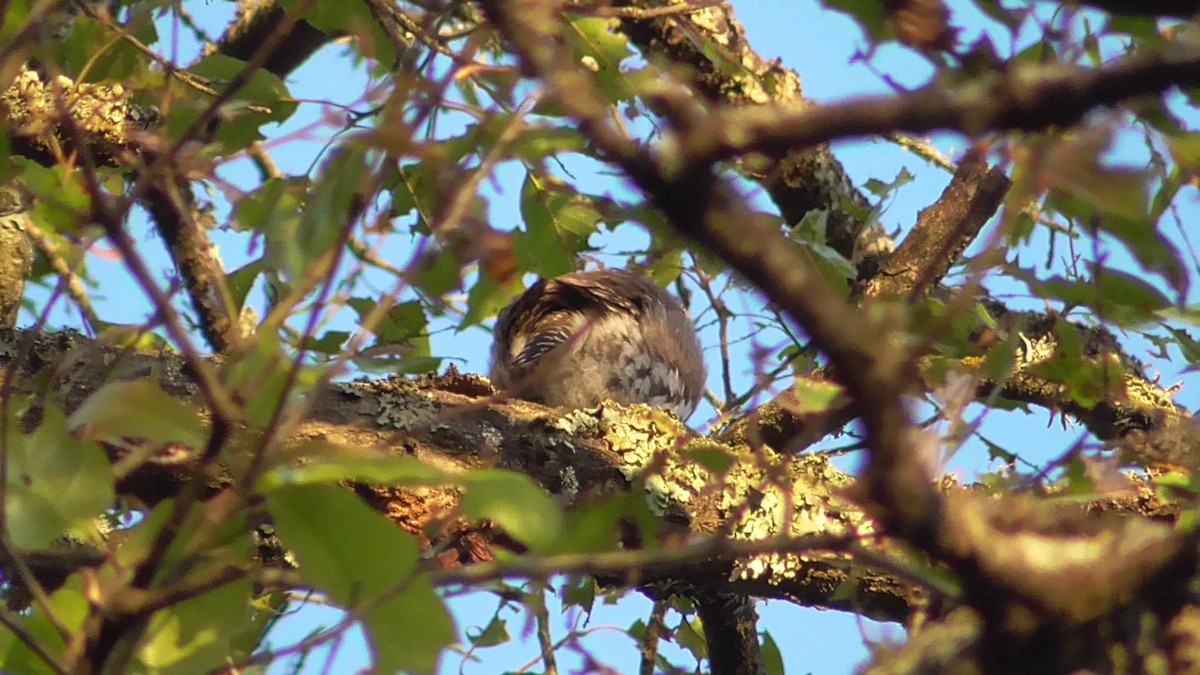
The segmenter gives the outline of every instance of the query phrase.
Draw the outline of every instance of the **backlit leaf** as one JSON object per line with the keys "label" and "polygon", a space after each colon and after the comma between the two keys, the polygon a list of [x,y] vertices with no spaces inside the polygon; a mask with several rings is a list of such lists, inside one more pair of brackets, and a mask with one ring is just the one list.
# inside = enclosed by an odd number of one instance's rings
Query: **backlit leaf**
{"label": "backlit leaf", "polygon": [[378,673],[405,670],[423,673],[434,672],[442,649],[454,636],[454,628],[444,605],[424,578],[414,577],[419,549],[414,540],[346,490],[335,486],[296,486],[272,491],[266,498],[280,537],[299,563],[299,574],[312,586],[328,594],[338,604],[363,614]]}
{"label": "backlit leaf", "polygon": [[532,548],[543,546],[554,540],[562,524],[562,509],[544,490],[525,475],[502,470],[479,470],[467,475],[464,480],[464,492],[460,506],[466,516],[480,520],[492,520],[505,529],[511,536]]}
{"label": "backlit leaf", "polygon": [[68,432],[63,413],[56,407],[48,406],[39,427],[30,435],[18,434],[19,425],[14,421],[9,423],[8,457],[7,527],[14,544],[21,549],[35,549],[44,547],[74,527],[86,524],[112,506],[115,498],[114,483],[110,464],[104,450],[95,442],[79,439]]}
{"label": "backlit leaf", "polygon": [[151,442],[183,444],[195,448],[202,447],[206,435],[195,405],[165,393],[158,384],[150,380],[110,382],[94,393],[69,417],[68,426],[89,439],[117,441],[124,438],[140,438]]}

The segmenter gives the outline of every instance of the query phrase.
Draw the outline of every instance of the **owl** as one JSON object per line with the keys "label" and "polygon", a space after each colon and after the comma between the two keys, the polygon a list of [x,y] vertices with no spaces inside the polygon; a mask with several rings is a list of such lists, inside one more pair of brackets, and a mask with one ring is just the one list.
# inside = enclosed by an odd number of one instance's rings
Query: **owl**
{"label": "owl", "polygon": [[672,295],[639,273],[620,270],[599,270],[571,274],[547,280],[541,279],[501,311],[496,326],[489,374],[496,388],[521,398],[553,406],[576,408],[594,407],[606,399],[625,405],[641,403],[671,411],[682,420],[692,415],[705,388],[706,370],[698,336],[681,303]]}

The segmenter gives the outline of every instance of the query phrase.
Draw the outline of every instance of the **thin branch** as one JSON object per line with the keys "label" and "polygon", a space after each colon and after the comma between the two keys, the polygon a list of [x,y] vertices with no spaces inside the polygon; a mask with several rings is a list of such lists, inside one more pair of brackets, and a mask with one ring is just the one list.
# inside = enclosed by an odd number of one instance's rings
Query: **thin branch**
{"label": "thin branch", "polygon": [[49,263],[50,267],[62,280],[65,285],[65,290],[82,315],[87,329],[94,333],[98,331],[101,324],[80,277],[63,256],[54,240],[29,220],[25,225],[31,239]]}
{"label": "thin branch", "polygon": [[665,617],[669,606],[665,600],[658,600],[654,602],[650,616],[646,624],[646,631],[639,645],[641,656],[639,675],[654,675],[657,671],[658,649],[662,634],[665,630]]}
{"label": "thin branch", "polygon": [[555,654],[555,646],[550,633],[550,622],[545,600],[545,588],[538,584],[536,591],[540,597],[525,605],[530,606],[535,616],[537,627],[537,635],[540,651],[540,655],[544,668],[545,675],[558,675],[558,669]]}

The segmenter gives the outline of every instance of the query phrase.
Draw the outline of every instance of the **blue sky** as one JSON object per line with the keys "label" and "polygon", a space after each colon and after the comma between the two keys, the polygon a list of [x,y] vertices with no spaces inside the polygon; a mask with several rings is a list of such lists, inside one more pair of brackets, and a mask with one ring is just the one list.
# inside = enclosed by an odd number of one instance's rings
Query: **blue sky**
{"label": "blue sky", "polygon": [[[877,73],[884,72],[902,86],[917,86],[933,73],[926,61],[899,47],[883,47],[868,60],[852,63],[863,42],[856,26],[846,17],[820,9],[815,3],[780,0],[752,0],[733,3],[752,43],[765,58],[778,57],[801,74],[806,95],[817,101],[834,101],[857,95],[892,91]],[[868,654],[863,640],[892,640],[903,634],[897,627],[870,623],[849,614],[808,609],[773,601],[762,606],[762,627],[770,631],[781,647],[789,672],[847,673]],[[872,178],[888,182],[906,167],[915,179],[890,198],[882,221],[888,228],[907,230],[919,210],[935,200],[950,177],[945,171],[929,167],[892,143],[866,140],[836,143],[835,150],[857,186]],[[348,63],[345,46],[329,46],[287,79],[294,97],[308,102],[283,127],[267,130],[274,137],[290,135],[335,110],[316,101],[362,106],[360,102],[371,83]],[[1033,461],[1051,456],[1080,438],[1081,430],[1048,424],[1048,415],[1041,411],[1032,413],[990,413],[980,429],[989,439],[1015,449],[1040,448],[1026,457]],[[622,628],[649,615],[649,602],[636,593],[615,606],[598,605],[587,626],[595,630],[583,643],[603,661],[626,673],[637,667],[634,644],[618,630],[602,630],[603,625]],[[104,320],[141,323],[152,310],[118,263],[92,255],[88,266],[99,283],[97,308]],[[433,336],[433,353],[451,358],[466,372],[485,372],[490,333],[474,327],[463,332],[441,331]],[[514,167],[502,167],[487,190],[494,226],[509,230],[521,222],[516,206],[522,174]],[[464,664],[462,672],[481,675],[519,667],[537,657],[536,643],[528,638],[478,653],[481,662]],[[304,174],[322,158],[322,128],[309,139],[292,140],[272,150],[283,173]],[[336,611],[313,606],[286,620],[271,638],[278,644],[301,638],[316,626],[336,623]],[[450,600],[461,630],[487,623],[497,604],[489,595],[476,594]],[[626,199],[636,199],[625,186],[604,175],[604,167],[571,164],[572,178],[589,191],[611,190]],[[346,672],[366,664],[365,645],[356,633],[334,650],[333,672]],[[986,453],[976,441],[961,450],[949,467],[967,481],[986,468]],[[186,4],[196,21],[217,34],[231,6],[227,3],[195,2]],[[248,259],[246,239],[234,231],[214,234],[230,270]],[[612,250],[631,250],[646,237],[635,227],[627,225],[608,238],[592,240]],[[219,176],[246,189],[254,186],[257,175],[246,160],[221,166]],[[984,19],[961,8],[967,3],[956,3],[955,23],[966,28],[960,39],[971,42],[988,25]],[[134,225],[154,269],[168,271],[169,262],[141,220]],[[1135,140],[1122,139],[1113,155],[1116,161],[1137,164],[1146,156]],[[1194,377],[1165,372],[1163,381],[1192,380],[1179,399],[1194,410],[1200,402]],[[384,252],[394,264],[403,264],[411,252],[407,238],[398,235]],[[938,135],[933,141],[946,154],[960,152],[964,143],[954,135]],[[185,63],[196,47],[186,31],[179,31],[178,54]],[[319,651],[310,658],[304,672],[320,672],[327,660]],[[171,30],[163,24],[159,52],[171,55]],[[1044,236],[1031,249],[1026,265],[1045,256]],[[1194,192],[1180,199],[1186,215],[1197,216]],[[62,310],[53,314],[52,323],[75,326],[78,322]],[[518,635],[526,617],[511,611],[510,631]],[[736,381],[744,385],[754,375],[749,366],[735,371]],[[445,660],[445,672],[458,672],[460,659],[450,653]],[[690,422],[700,426],[712,416],[703,409]],[[762,209],[771,208],[762,191],[752,194]],[[560,663],[566,668],[579,661],[564,651]],[[711,355],[715,338],[710,332],[703,337]],[[709,382],[719,389],[717,368],[712,367]],[[1000,292],[1025,293],[1022,287],[998,287]],[[754,331],[752,325],[734,325],[741,335]],[[738,300],[753,308],[758,302],[752,295]],[[1124,254],[1118,246],[1109,251],[1117,262]],[[391,286],[386,280],[379,280],[379,293]],[[997,40],[1000,51],[1007,51],[1007,39]],[[333,325],[350,321],[343,315]],[[221,204],[220,193],[209,196]],[[551,600],[551,617],[558,615]]]}

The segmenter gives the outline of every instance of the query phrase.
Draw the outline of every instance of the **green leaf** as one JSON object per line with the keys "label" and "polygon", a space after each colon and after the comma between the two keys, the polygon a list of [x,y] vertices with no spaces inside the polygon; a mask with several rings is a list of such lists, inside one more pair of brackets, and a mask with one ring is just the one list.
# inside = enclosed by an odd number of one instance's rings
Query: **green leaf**
{"label": "green leaf", "polygon": [[344,350],[343,347],[350,338],[352,334],[348,331],[339,331],[331,330],[325,332],[318,337],[312,338],[306,338],[303,342],[303,346],[306,350],[322,354],[333,356],[341,355]]}
{"label": "green leaf", "polygon": [[389,214],[393,217],[400,217],[416,211],[419,217],[418,223],[424,221],[426,214],[434,213],[439,200],[437,176],[434,170],[435,162],[402,165],[396,173],[394,182],[386,184],[390,191],[391,199]]}
{"label": "green leaf", "polygon": [[848,260],[831,247],[819,244],[812,244],[801,247],[801,252],[808,257],[832,292],[843,298],[849,297],[850,291],[849,280],[854,279],[856,275],[856,270]]}
{"label": "green leaf", "polygon": [[526,226],[526,231],[513,233],[515,251],[522,268],[545,277],[554,277],[573,271],[578,254],[587,248],[587,240],[596,230],[602,216],[590,201],[554,179],[528,172],[522,189],[521,202],[521,213]]}
{"label": "green leaf", "polygon": [[1045,40],[1040,40],[1019,51],[1011,60],[1015,63],[1030,67],[1041,66],[1051,63],[1057,62],[1059,59],[1055,49],[1055,45]]}
{"label": "green leaf", "polygon": [[[112,40],[112,28],[104,27],[87,17],[78,14],[73,20],[73,26],[67,35],[53,43],[58,49],[69,73],[86,73],[84,81],[97,83],[108,82],[123,82],[126,86],[146,72],[148,67],[147,57],[127,40]],[[123,33],[137,40],[144,45],[154,44],[158,39],[154,24],[145,18],[140,21],[122,22],[121,28]]]}
{"label": "green leaf", "polygon": [[1056,298],[1068,304],[1089,307],[1099,315],[1121,325],[1131,326],[1155,320],[1155,313],[1172,306],[1170,300],[1152,286],[1137,276],[1109,268],[1093,268],[1093,279],[1084,281],[1073,281],[1057,276],[1041,282],[1026,278],[1031,288],[1042,297]]}
{"label": "green leaf", "polygon": [[43,419],[36,431],[29,435],[22,434],[17,420],[9,420],[8,456],[7,527],[14,544],[20,549],[36,549],[44,547],[76,526],[86,525],[113,505],[115,498],[114,482],[107,455],[98,444],[76,438],[68,432],[64,415],[56,406],[46,406]]}
{"label": "green leaf", "polygon": [[232,656],[231,640],[250,625],[252,614],[250,603],[253,582],[249,579],[242,579],[216,588],[191,599],[174,604],[152,615],[137,654],[138,658],[145,667],[156,673],[178,673],[182,675],[204,671]]}
{"label": "green leaf", "polygon": [[324,260],[342,240],[343,232],[355,214],[357,201],[368,198],[365,191],[370,187],[371,164],[366,155],[366,149],[358,144],[349,143],[341,146],[323,166],[320,177],[311,186],[298,220],[291,218],[267,221],[267,261],[270,268],[285,271],[287,281],[294,282],[307,277],[318,262]]}
{"label": "green leaf", "polygon": [[765,675],[785,675],[785,670],[784,663],[781,652],[775,640],[769,632],[764,632],[762,638],[762,664]]}
{"label": "green leaf", "polygon": [[814,209],[805,213],[800,222],[787,230],[788,237],[798,242],[809,244],[827,244],[827,231],[829,211],[825,209]]}
{"label": "green leaf", "polygon": [[472,646],[478,648],[493,647],[510,642],[512,638],[507,629],[507,622],[497,616],[493,616],[488,625],[481,630],[475,631],[468,629],[466,635]]}
{"label": "green leaf", "polygon": [[519,291],[513,283],[502,286],[495,281],[481,275],[480,279],[474,284],[468,292],[467,301],[467,311],[459,326],[460,330],[470,326],[479,324],[488,319],[497,315]]}
{"label": "green leaf", "polygon": [[412,457],[399,457],[382,452],[335,445],[327,442],[314,440],[302,445],[289,455],[287,463],[273,468],[267,472],[259,484],[259,489],[264,492],[298,486],[336,483],[343,480],[394,486],[438,485],[450,482],[450,477],[440,470]]}
{"label": "green leaf", "polygon": [[878,179],[872,178],[865,183],[864,188],[871,193],[882,200],[891,195],[902,187],[913,182],[914,178],[913,174],[906,168],[901,168],[894,179],[890,182],[885,182]]}
{"label": "green leaf", "polygon": [[[376,335],[380,344],[394,345],[401,344],[411,344],[423,338],[425,356],[429,354],[428,323],[422,303],[414,300],[393,305],[384,316],[371,327],[372,332]],[[375,298],[351,298],[347,303],[358,315],[360,324],[372,313],[379,303]]]}
{"label": "green leaf", "polygon": [[689,449],[688,458],[707,469],[716,476],[722,476],[734,465],[736,458],[718,445],[701,445],[701,447]]}
{"label": "green leaf", "polygon": [[510,150],[513,156],[531,164],[539,164],[549,157],[554,157],[568,153],[582,153],[586,148],[586,142],[582,133],[577,128],[538,126],[532,126],[524,129],[518,138],[512,143]]}
{"label": "green leaf", "polygon": [[892,30],[888,20],[888,16],[883,3],[878,0],[822,0],[821,4],[825,7],[848,15],[857,22],[872,43],[877,43],[890,38],[892,34]]}
{"label": "green leaf", "polygon": [[82,225],[88,222],[91,209],[91,199],[80,172],[61,164],[49,168],[40,166],[30,160],[18,157],[13,159],[21,169],[19,173],[22,185],[29,191],[36,203],[30,217],[39,227],[61,234],[75,234]]}
{"label": "green leaf", "polygon": [[698,660],[707,657],[708,653],[706,641],[703,634],[703,630],[698,619],[694,621],[683,620],[677,632],[677,641],[679,645],[688,651]]}
{"label": "green leaf", "polygon": [[1073,196],[1087,204],[1098,213],[1107,214],[1137,223],[1148,224],[1150,171],[1146,168],[1110,166],[1103,163],[1102,156],[1111,148],[1112,134],[1106,129],[1084,129],[1062,141],[1051,143],[1046,150],[1040,177],[1045,184]]}
{"label": "green leaf", "polygon": [[577,606],[590,616],[593,608],[596,596],[597,584],[594,578],[590,576],[584,576],[573,581],[568,580],[563,586],[560,593],[564,606]]}
{"label": "green leaf", "polygon": [[262,646],[266,637],[283,617],[289,614],[291,595],[286,592],[279,591],[253,597],[250,602],[252,613],[249,621],[235,634],[230,639],[230,655],[252,654]]}
{"label": "green leaf", "polygon": [[1189,133],[1184,134],[1164,136],[1173,158],[1179,165],[1194,173],[1200,172],[1200,133]]}
{"label": "green leaf", "polygon": [[415,541],[343,488],[332,486],[299,486],[279,489],[265,495],[280,537],[298,561],[300,577],[351,611],[362,612],[375,658],[374,671],[381,672],[412,671],[424,673],[434,672],[442,648],[455,638],[454,627],[444,605],[425,578],[415,576],[419,550]]}
{"label": "green leaf", "polygon": [[[0,44],[10,45],[15,44],[15,39],[20,32],[28,29],[31,11],[36,3],[31,0],[17,0],[6,5],[5,21],[0,22]],[[0,81],[0,86],[7,88],[12,83],[9,81]],[[39,6],[39,21],[43,20],[43,14]],[[9,73],[10,76],[16,73]]]}
{"label": "green leaf", "polygon": [[1111,17],[1107,27],[1107,33],[1125,34],[1137,39],[1143,48],[1161,45],[1164,39],[1159,29],[1157,20],[1151,16],[1141,16],[1118,14]]}
{"label": "green leaf", "polygon": [[462,286],[463,263],[454,251],[442,249],[434,249],[418,263],[415,286],[431,296],[439,297]]}
{"label": "green leaf", "polygon": [[[354,362],[360,368],[394,374],[423,373],[436,371],[442,360],[432,358],[428,323],[423,304],[417,300],[394,305],[369,328],[378,338],[364,357],[355,357]],[[366,327],[364,323],[379,304],[376,300],[368,298],[352,298],[348,303],[359,316],[360,325]]]}
{"label": "green leaf", "polygon": [[226,282],[230,290],[235,305],[239,310],[244,307],[246,298],[253,285],[263,271],[265,266],[261,260],[254,260],[226,275]]}
{"label": "green leaf", "polygon": [[267,181],[257,189],[239,199],[234,208],[234,223],[239,229],[269,233],[278,232],[293,232],[298,229],[305,191],[310,184],[306,179],[298,178],[279,179],[274,178]]}
{"label": "green leaf", "polygon": [[[293,114],[298,106],[280,78],[262,69],[257,69],[248,79],[221,107],[219,115],[221,123],[213,127],[215,134],[212,145],[203,151],[205,155],[230,154],[244,150],[252,143],[266,138],[260,129],[267,124],[283,122]],[[212,104],[211,96],[180,87],[181,94],[169,109],[161,125],[172,138],[181,138],[195,127]],[[223,55],[215,54],[206,57],[191,69],[192,75],[203,80],[211,89],[222,90],[229,88],[247,67],[248,63]]]}
{"label": "green leaf", "polygon": [[[231,100],[253,104],[260,109],[252,112],[247,108],[239,107],[245,114],[258,116],[260,123],[284,121],[296,110],[297,104],[290,94],[284,82],[277,76],[261,68],[254,71],[247,82],[232,95]],[[221,54],[211,54],[203,58],[189,69],[191,74],[223,84],[232,81],[241,76],[248,66],[246,62]]]}
{"label": "green leaf", "polygon": [[1195,340],[1186,330],[1175,328],[1168,326],[1164,326],[1164,329],[1170,333],[1175,339],[1171,344],[1174,344],[1179,350],[1184,359],[1190,364],[1188,370],[1193,370],[1200,366],[1200,341]]}
{"label": "green leaf", "polygon": [[[813,210],[806,213],[799,223],[792,227],[786,229],[788,238],[798,244],[800,249],[816,267],[827,283],[841,295],[848,297],[850,289],[848,281],[856,277],[857,271],[850,261],[828,245],[826,235],[828,216],[827,210]],[[759,217],[778,221],[777,217],[764,214]],[[871,210],[872,218],[878,218],[878,210]]]}
{"label": "green leaf", "polygon": [[98,320],[95,327],[100,340],[107,345],[129,349],[170,353],[175,351],[169,342],[154,332],[148,332],[145,325],[114,324]]}
{"label": "green leaf", "polygon": [[682,250],[677,248],[673,248],[664,252],[660,251],[655,260],[646,271],[647,276],[659,286],[666,286],[674,282],[681,276],[683,267]]}
{"label": "green leaf", "polygon": [[456,639],[456,629],[451,615],[427,578],[420,577],[412,580],[403,591],[366,616],[367,633],[375,654],[374,672],[386,673],[404,671],[419,673],[437,673],[441,650]]}
{"label": "green leaf", "polygon": [[1020,336],[1017,332],[1013,331],[989,348],[985,356],[983,372],[990,379],[998,383],[1007,382],[1016,365],[1016,349],[1021,345]]}
{"label": "green leaf", "polygon": [[613,22],[602,18],[584,18],[572,21],[570,25],[578,37],[575,59],[579,66],[595,73],[596,80],[600,85],[601,90],[608,100],[613,102],[631,100],[636,93],[621,67],[621,63],[632,54],[627,37],[621,32],[612,30]]}
{"label": "green leaf", "polygon": [[546,553],[592,553],[613,550],[620,546],[621,524],[630,510],[629,500],[625,494],[612,496],[568,511],[564,514],[565,523],[560,529],[561,534]]}
{"label": "green leaf", "polygon": [[204,427],[194,406],[163,391],[156,382],[149,380],[111,382],[94,393],[69,417],[68,426],[85,437],[96,441],[118,441],[124,438],[139,438],[151,442],[186,445],[195,448],[202,447],[206,438]]}
{"label": "green leaf", "polygon": [[989,462],[998,461],[1008,464],[1014,464],[1020,456],[1016,453],[1011,451],[989,440],[981,435],[976,435],[987,449]]}
{"label": "green leaf", "polygon": [[1034,365],[1031,371],[1038,376],[1064,384],[1067,395],[1083,407],[1091,407],[1111,398],[1123,388],[1123,368],[1115,357],[1092,359],[1085,358],[1083,340],[1075,328],[1063,322],[1056,326],[1055,333],[1057,340],[1055,354],[1048,360]]}
{"label": "green leaf", "polygon": [[509,471],[497,470],[477,470],[466,476],[464,482],[464,492],[460,506],[465,516],[478,520],[491,520],[503,527],[508,534],[533,549],[544,547],[557,537],[562,524],[562,512],[557,502],[527,476]]}
{"label": "green leaf", "polygon": [[789,392],[789,396],[785,400],[786,406],[793,412],[801,414],[819,413],[832,407],[843,393],[843,386],[833,382],[804,379],[798,379]]}
{"label": "green leaf", "polygon": [[[41,658],[28,649],[18,638],[5,627],[0,627],[0,661],[6,673],[36,674],[52,672]],[[89,604],[78,587],[77,577],[50,596],[50,603],[55,614],[69,633],[74,634],[83,629],[83,624],[89,613]],[[13,614],[11,618],[32,637],[39,646],[62,662],[66,647],[60,634],[41,610],[26,614]]]}
{"label": "green leaf", "polygon": [[264,428],[271,423],[279,406],[287,404],[284,400],[285,391],[294,400],[298,398],[320,378],[320,371],[313,367],[301,366],[300,374],[291,384],[290,392],[288,387],[294,362],[282,349],[276,332],[261,331],[256,334],[243,351],[237,355],[237,360],[227,363],[223,371],[225,385],[243,404],[243,414],[247,423],[256,428]]}

